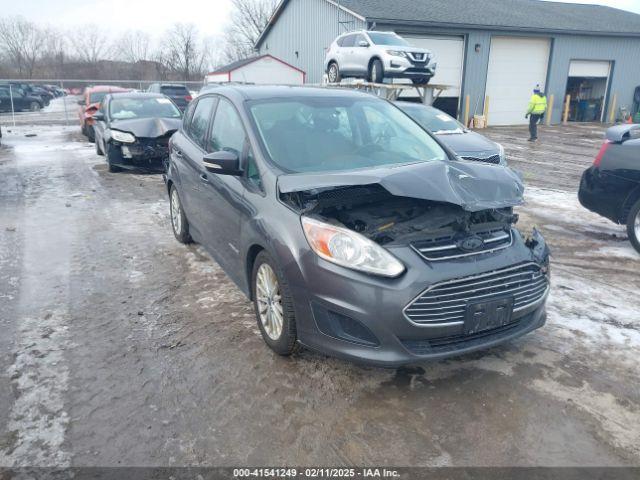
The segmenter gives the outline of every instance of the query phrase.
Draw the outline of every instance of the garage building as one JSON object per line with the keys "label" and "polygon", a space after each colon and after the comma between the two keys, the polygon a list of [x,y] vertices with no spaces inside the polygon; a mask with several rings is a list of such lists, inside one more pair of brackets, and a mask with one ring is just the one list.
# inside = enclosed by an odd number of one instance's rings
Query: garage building
{"label": "garage building", "polygon": [[255,46],[260,54],[272,54],[305,71],[308,83],[321,83],[325,52],[337,35],[353,30],[368,29],[395,31],[416,46],[429,48],[437,57],[438,68],[434,83],[451,85],[436,105],[462,118],[466,95],[470,100],[470,114],[483,113],[486,96],[489,120],[492,125],[526,124],[524,114],[534,85],[544,85],[548,96],[554,96],[552,122],[561,122],[566,95],[571,95],[569,118],[575,121],[606,121],[622,107],[633,110],[635,88],[640,85],[640,15],[604,6],[550,2],[537,0],[363,0],[282,0]]}
{"label": "garage building", "polygon": [[305,83],[305,72],[269,54],[265,54],[236,61],[227,65],[220,67],[216,70],[207,74],[205,78],[205,83],[228,83],[232,82],[258,84],[270,84],[299,85]]}

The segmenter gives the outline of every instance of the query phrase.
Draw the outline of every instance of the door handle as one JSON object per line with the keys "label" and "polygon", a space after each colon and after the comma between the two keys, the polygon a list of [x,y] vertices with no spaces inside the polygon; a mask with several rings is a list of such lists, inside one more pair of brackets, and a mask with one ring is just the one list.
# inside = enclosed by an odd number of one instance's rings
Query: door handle
{"label": "door handle", "polygon": [[173,151],[176,156],[176,157],[180,158],[184,157],[183,156],[182,152],[178,149],[177,150],[175,147]]}
{"label": "door handle", "polygon": [[207,175],[203,173],[203,174],[200,175],[200,180],[205,183],[208,183],[209,181],[209,179]]}

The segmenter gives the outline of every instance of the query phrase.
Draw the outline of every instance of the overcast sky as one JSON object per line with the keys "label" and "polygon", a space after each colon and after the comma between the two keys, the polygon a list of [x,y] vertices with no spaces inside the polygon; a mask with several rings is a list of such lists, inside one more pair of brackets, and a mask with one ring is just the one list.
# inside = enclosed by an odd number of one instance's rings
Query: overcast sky
{"label": "overcast sky", "polygon": [[[0,0],[3,4],[0,10],[0,15],[19,15],[36,22],[69,28],[86,23],[98,23],[115,34],[130,29],[140,29],[158,37],[174,22],[195,23],[204,36],[213,36],[221,33],[230,10],[230,0],[188,0],[184,1],[150,0]],[[640,0],[565,0],[574,3],[584,3],[601,4],[633,11],[640,13]]]}

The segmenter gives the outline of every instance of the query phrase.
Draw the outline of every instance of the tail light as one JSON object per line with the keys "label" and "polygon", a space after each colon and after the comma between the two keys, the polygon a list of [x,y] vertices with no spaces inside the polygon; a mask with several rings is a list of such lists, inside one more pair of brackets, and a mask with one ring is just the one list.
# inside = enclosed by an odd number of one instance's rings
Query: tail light
{"label": "tail light", "polygon": [[606,140],[600,149],[594,161],[593,166],[599,168],[602,160],[611,143],[609,140]]}
{"label": "tail light", "polygon": [[190,102],[192,100],[192,96],[190,95],[188,95],[184,97],[186,101]]}

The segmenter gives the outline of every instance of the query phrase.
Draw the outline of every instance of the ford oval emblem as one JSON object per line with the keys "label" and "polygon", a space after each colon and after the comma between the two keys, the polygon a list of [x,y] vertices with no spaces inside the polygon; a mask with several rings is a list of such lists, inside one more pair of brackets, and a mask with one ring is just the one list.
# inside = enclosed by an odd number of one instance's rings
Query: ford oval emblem
{"label": "ford oval emblem", "polygon": [[459,242],[458,246],[462,251],[467,252],[475,252],[481,249],[484,245],[484,240],[480,237],[475,235],[466,238]]}

